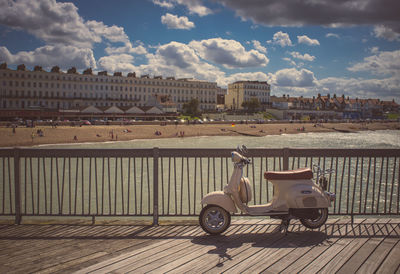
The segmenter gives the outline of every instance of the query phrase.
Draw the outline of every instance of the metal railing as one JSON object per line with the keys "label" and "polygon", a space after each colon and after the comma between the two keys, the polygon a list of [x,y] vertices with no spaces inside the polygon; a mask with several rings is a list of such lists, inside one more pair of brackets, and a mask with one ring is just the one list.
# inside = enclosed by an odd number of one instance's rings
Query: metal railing
{"label": "metal railing", "polygon": [[[153,223],[157,224],[160,217],[197,216],[201,210],[200,200],[206,193],[216,190],[222,190],[224,185],[228,183],[233,168],[230,158],[231,149],[34,149],[0,149],[0,216],[15,216],[15,222],[20,223],[22,216],[83,216],[90,217],[123,216],[144,216],[153,217]],[[245,175],[251,180],[253,191],[253,204],[265,204],[272,198],[273,192],[272,185],[262,178],[265,170],[285,170],[318,165],[325,169],[334,169],[333,173],[327,175],[329,191],[336,193],[336,201],[330,209],[331,215],[400,215],[399,201],[400,193],[399,181],[400,165],[400,149],[250,149],[248,155],[254,163],[245,169]]]}

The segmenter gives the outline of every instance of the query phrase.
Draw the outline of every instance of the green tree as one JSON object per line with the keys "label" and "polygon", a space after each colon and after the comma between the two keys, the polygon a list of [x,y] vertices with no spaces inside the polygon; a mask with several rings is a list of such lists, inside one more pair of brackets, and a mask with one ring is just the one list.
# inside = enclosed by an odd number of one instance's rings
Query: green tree
{"label": "green tree", "polygon": [[258,99],[256,98],[252,98],[248,101],[244,101],[242,104],[242,107],[246,109],[246,111],[251,112],[249,113],[253,113],[255,112],[259,109],[261,105]]}
{"label": "green tree", "polygon": [[200,113],[199,108],[199,103],[198,99],[192,99],[188,102],[183,104],[183,111],[185,115],[188,115],[192,117],[199,116]]}

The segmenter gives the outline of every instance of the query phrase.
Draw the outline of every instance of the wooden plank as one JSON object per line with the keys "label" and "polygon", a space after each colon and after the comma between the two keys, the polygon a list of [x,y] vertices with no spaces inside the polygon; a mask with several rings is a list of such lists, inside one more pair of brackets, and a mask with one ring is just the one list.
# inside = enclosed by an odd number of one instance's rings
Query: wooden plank
{"label": "wooden plank", "polygon": [[348,271],[390,273],[399,271],[400,237],[400,224],[398,219],[377,219],[355,220],[358,224],[350,225],[349,219],[331,220],[321,231],[329,237],[329,245],[310,245],[310,242],[317,240],[314,233],[305,230],[303,226],[297,222],[290,226],[291,231],[298,231],[303,238],[292,235],[280,238],[271,234],[280,220],[253,219],[247,220],[241,217],[233,219],[232,225],[223,236],[207,236],[199,226],[181,226],[137,227],[116,225],[98,226],[76,225],[40,225],[0,226],[0,244],[5,243],[0,251],[0,269],[1,273],[16,272],[84,272],[102,270],[121,272],[158,272],[162,271],[185,272],[252,272],[305,272],[309,273],[322,272]]}
{"label": "wooden plank", "polygon": [[[170,256],[170,261],[159,269],[164,272],[173,270],[175,272],[183,265],[191,264],[200,265],[197,263],[197,259],[205,255],[209,255],[214,258],[219,256],[218,250],[214,252],[215,248],[215,244],[220,245],[229,245],[229,242],[233,242],[230,240],[234,238],[240,237],[241,233],[246,233],[247,231],[251,231],[254,227],[254,225],[240,225],[235,229],[236,233],[231,235],[214,236],[210,235],[205,235],[191,241],[196,244],[193,244],[186,249],[186,255],[182,255],[181,257],[177,258],[174,256]],[[140,270],[146,271],[152,271],[157,272],[157,269],[155,269],[151,265],[148,267]],[[236,231],[237,228],[240,228],[240,231]],[[209,265],[213,262],[208,262]],[[210,246],[210,240],[212,244]],[[193,250],[194,247],[197,250]]]}
{"label": "wooden plank", "polygon": [[[212,267],[213,268],[208,267],[208,272],[218,272],[218,270],[225,271],[232,271],[231,269],[234,266],[242,262],[246,262],[254,258],[258,258],[259,253],[269,248],[273,248],[278,243],[287,236],[277,231],[279,227],[281,220],[274,220],[274,225],[269,227],[269,229],[263,233],[263,235],[258,234],[252,235],[247,239],[243,239],[244,244],[242,250],[238,249],[233,250],[230,252],[231,260],[227,261],[220,265],[216,265]],[[290,231],[297,230],[297,224],[289,226]],[[266,236],[265,233],[269,233]],[[251,263],[247,264],[251,266]],[[237,272],[235,270],[232,272]]]}
{"label": "wooden plank", "polygon": [[350,222],[347,218],[348,223],[338,231],[337,235],[333,235],[339,238],[334,244],[329,246],[320,256],[301,269],[297,269],[299,273],[316,273],[327,265],[330,264],[329,266],[335,263],[334,259],[338,259],[336,256],[347,246],[351,243],[353,237],[357,237],[363,234],[367,228],[372,224],[366,223],[366,219],[355,219],[356,223],[352,224]]}
{"label": "wooden plank", "polygon": [[[179,241],[189,241],[185,239],[177,239],[172,237],[169,237],[163,240],[159,238],[157,243],[147,246],[143,248],[133,250],[130,252],[125,253],[121,255],[108,260],[106,260],[97,264],[81,270],[78,272],[83,273],[92,271],[101,272],[107,272],[107,269],[116,269],[121,266],[122,267],[127,264],[140,258],[145,258],[156,252],[156,250],[159,251],[164,248],[167,249],[174,245],[174,241],[178,241],[176,245],[180,244]],[[191,228],[182,234],[184,238],[189,234],[193,236],[201,232],[196,228]],[[172,229],[169,227],[170,233],[174,234],[174,231],[181,230],[181,227],[176,227]]]}
{"label": "wooden plank", "polygon": [[[317,257],[325,249],[332,243],[329,243],[329,235],[327,234],[327,230],[329,226],[335,227],[334,225],[338,222],[337,218],[334,223],[330,223],[325,225],[325,229],[323,231],[313,231],[316,239],[313,239],[309,242],[305,242],[305,245],[296,247],[295,249],[285,256],[276,261],[269,267],[263,270],[263,272],[277,273],[283,271],[287,273],[291,273],[295,272],[299,270],[299,266],[293,268],[298,261],[303,261],[304,257],[309,259],[312,252],[309,251],[313,250],[315,254],[315,251],[320,247],[322,248],[316,252],[319,254],[315,256]],[[287,267],[291,267],[295,270],[288,270]],[[322,236],[317,233],[322,233],[321,232],[326,234]],[[318,237],[320,240],[316,241]],[[334,234],[336,231],[333,231]],[[339,229],[339,227],[336,228]]]}
{"label": "wooden plank", "polygon": [[175,239],[173,240],[165,240],[161,242],[160,241],[157,245],[153,245],[149,248],[143,249],[129,253],[129,257],[124,256],[124,259],[119,258],[111,263],[109,263],[105,266],[100,268],[98,267],[94,271],[97,273],[108,273],[112,271],[114,272],[125,273],[152,262],[155,256],[164,256],[170,252],[175,252],[182,249],[185,245],[188,240],[179,240]]}
{"label": "wooden plank", "polygon": [[[349,220],[347,219],[338,219],[336,222],[328,226],[326,230],[328,239],[322,244],[314,246],[307,252],[306,252],[295,261],[293,261],[285,268],[281,270],[285,273],[292,273],[301,271],[303,268],[317,260],[325,260],[325,252],[330,248],[336,245],[340,239],[344,236],[346,231],[348,232]],[[364,221],[364,219],[356,219],[356,225],[359,223]]]}
{"label": "wooden plank", "polygon": [[[55,263],[59,263],[72,259],[78,258],[84,254],[81,253],[85,252],[89,254],[93,253],[96,248],[96,244],[100,248],[100,252],[104,246],[101,240],[91,241],[89,236],[88,238],[89,240],[80,240],[84,239],[83,234],[89,235],[89,233],[82,233],[78,235],[77,240],[68,240],[73,242],[67,245],[63,244],[59,244],[61,240],[49,240],[53,243],[51,247],[46,249],[47,253],[40,252],[41,249],[39,249],[39,254],[33,253],[35,254],[27,253],[26,260],[27,265],[32,264],[34,269],[44,268],[51,266]],[[108,229],[114,230],[119,227],[108,227]],[[79,230],[81,228],[75,226],[75,230]],[[17,259],[21,260],[21,256],[17,256],[16,260]],[[131,241],[130,246],[134,245],[134,242]],[[126,226],[122,228],[126,231]],[[148,239],[146,240],[150,242],[152,240]],[[137,242],[139,240],[133,240]],[[43,263],[44,260],[47,263]],[[111,235],[108,234],[107,237]]]}
{"label": "wooden plank", "polygon": [[[219,241],[211,239],[208,243],[204,244],[212,245],[216,247],[215,251],[209,254],[203,254],[190,262],[175,269],[173,271],[182,272],[203,272],[211,268],[217,267],[221,272],[223,266],[233,260],[238,254],[242,254],[246,252],[256,252],[260,249],[252,247],[252,243],[260,239],[265,239],[265,233],[270,233],[277,227],[280,221],[274,220],[269,224],[262,221],[260,225],[252,225],[246,230],[236,234],[227,237]],[[231,249],[228,255],[228,249]]]}
{"label": "wooden plank", "polygon": [[400,241],[398,241],[395,246],[391,249],[389,253],[379,267],[376,272],[377,273],[381,274],[394,273],[398,273],[400,270]]}
{"label": "wooden plank", "polygon": [[[251,233],[255,233],[260,232],[261,228],[256,229],[257,225],[254,221],[251,225],[245,226],[239,231],[236,234],[220,236],[212,236],[208,235],[201,237],[197,239],[193,239],[192,242],[197,245],[202,246],[208,247],[207,252],[196,252],[199,253],[192,257],[189,257],[188,261],[182,264],[176,266],[172,271],[180,273],[185,272],[190,272],[194,273],[199,272],[204,272],[209,266],[221,263],[221,260],[224,261],[228,260],[232,254],[226,254],[227,250],[235,247],[238,241],[241,242],[242,238],[245,237]],[[239,252],[243,247],[233,249],[236,251]],[[163,272],[166,266],[164,266],[161,268]]]}
{"label": "wooden plank", "polygon": [[196,253],[203,247],[191,245],[189,240],[184,240],[182,244],[171,247],[169,247],[165,250],[161,250],[157,249],[158,251],[143,259],[135,260],[135,262],[126,265],[124,261],[124,267],[112,270],[119,273],[135,272],[136,273],[146,273],[153,270],[160,270],[165,271],[164,266],[173,261],[184,256],[187,256],[188,253]]}
{"label": "wooden plank", "polygon": [[[374,250],[368,257],[368,258],[363,261],[360,266],[357,270],[357,273],[374,273],[381,263],[385,260],[386,256],[390,253],[391,249],[399,242],[397,239],[391,238],[385,238]],[[399,255],[398,259],[400,260],[400,253],[397,255]]]}
{"label": "wooden plank", "polygon": [[[383,224],[377,224],[376,226],[377,228],[376,233],[369,238],[352,256],[338,271],[338,273],[355,273],[372,254],[385,238],[386,229],[387,227],[387,223]],[[382,235],[384,237],[378,237]]]}
{"label": "wooden plank", "polygon": [[78,257],[78,258],[57,264],[55,266],[49,267],[43,270],[42,268],[40,271],[41,274],[50,273],[54,273],[54,272],[63,270],[67,268],[84,262],[89,261],[96,258],[102,257],[108,253],[105,252],[96,252],[91,254]]}
{"label": "wooden plank", "polygon": [[[243,256],[240,253],[240,260],[233,263],[229,262],[224,268],[227,267],[225,271],[234,272],[240,272],[244,271],[249,273],[254,272],[260,273],[276,262],[289,254],[299,246],[303,246],[316,241],[320,242],[322,238],[315,237],[315,233],[324,233],[325,227],[321,228],[319,232],[307,230],[304,226],[297,225],[297,229],[300,232],[292,233],[286,236],[283,234],[280,239],[272,244],[257,244],[260,248],[260,252],[250,256]],[[210,272],[215,272],[218,270],[216,269]],[[264,260],[267,256],[268,260]]]}
{"label": "wooden plank", "polygon": [[[377,272],[377,270],[383,263],[386,259],[390,253],[400,241],[400,238],[398,234],[398,229],[400,232],[400,226],[398,219],[391,219],[385,228],[387,235],[374,251],[361,266],[357,271],[357,273],[373,273]],[[390,264],[394,271],[400,264],[400,250],[397,256],[397,262],[394,264]],[[390,273],[389,271],[385,273]],[[386,263],[389,264],[389,261]]]}
{"label": "wooden plank", "polygon": [[[355,253],[368,241],[373,232],[377,230],[375,226],[376,221],[375,219],[375,223],[368,224],[367,222],[364,227],[362,223],[360,226],[360,234],[353,235],[354,237],[349,236],[348,241],[342,250],[334,252],[336,254],[330,255],[332,259],[325,265],[319,265],[320,271],[322,273],[328,273],[337,272],[353,255]],[[308,271],[307,267],[304,271]],[[386,220],[387,223],[390,220]]]}

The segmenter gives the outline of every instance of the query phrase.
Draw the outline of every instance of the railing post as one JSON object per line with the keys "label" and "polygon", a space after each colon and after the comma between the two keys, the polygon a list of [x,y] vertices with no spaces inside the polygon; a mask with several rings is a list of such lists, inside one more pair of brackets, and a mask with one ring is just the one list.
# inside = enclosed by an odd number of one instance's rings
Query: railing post
{"label": "railing post", "polygon": [[159,224],[158,221],[158,173],[158,164],[159,152],[159,148],[154,146],[153,151],[153,222],[152,226],[156,226]]}
{"label": "railing post", "polygon": [[14,181],[15,201],[15,224],[20,224],[21,222],[21,208],[20,189],[20,163],[19,150],[18,148],[14,148]]}
{"label": "railing post", "polygon": [[289,163],[290,149],[288,148],[283,148],[283,170],[288,170],[289,168]]}

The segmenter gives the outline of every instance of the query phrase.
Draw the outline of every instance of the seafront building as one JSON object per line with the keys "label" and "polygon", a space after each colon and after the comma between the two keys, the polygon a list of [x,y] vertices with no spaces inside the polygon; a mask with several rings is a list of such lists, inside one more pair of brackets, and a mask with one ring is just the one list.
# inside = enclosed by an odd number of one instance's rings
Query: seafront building
{"label": "seafront building", "polygon": [[260,102],[262,109],[266,109],[269,104],[270,100],[270,95],[271,89],[269,84],[265,81],[237,81],[228,85],[228,89],[227,94],[225,98],[225,106],[230,110],[239,110],[243,109],[243,102],[249,101],[253,98],[255,98]]}
{"label": "seafront building", "polygon": [[63,73],[58,66],[52,68],[50,72],[44,70],[38,65],[31,71],[26,69],[25,65],[19,65],[16,70],[9,69],[4,62],[0,67],[0,109],[24,109],[41,108],[49,110],[58,110],[63,111],[83,109],[92,106],[102,109],[112,107],[127,109],[134,107],[142,108],[156,105],[166,112],[178,112],[182,110],[183,104],[194,98],[198,99],[200,111],[215,111],[217,106],[217,95],[222,91],[215,82],[210,82],[191,79],[176,79],[172,77],[164,78],[160,76],[151,77],[147,75],[138,76],[134,73],[128,73],[125,77],[119,72],[115,72],[111,75],[104,71],[94,74],[91,69],[86,69],[81,75],[74,67]]}

